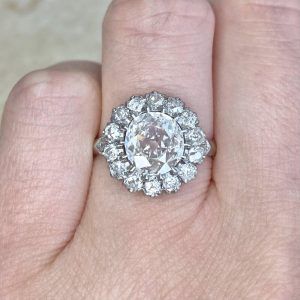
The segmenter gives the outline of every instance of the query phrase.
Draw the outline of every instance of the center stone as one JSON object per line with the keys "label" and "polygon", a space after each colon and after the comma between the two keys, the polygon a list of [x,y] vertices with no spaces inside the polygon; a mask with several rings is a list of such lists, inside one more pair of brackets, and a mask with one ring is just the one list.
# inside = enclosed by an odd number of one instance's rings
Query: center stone
{"label": "center stone", "polygon": [[184,153],[184,139],[182,130],[176,121],[166,114],[158,112],[149,112],[137,116],[130,124],[126,133],[125,142],[125,150],[129,161],[133,163],[137,169],[147,170],[152,175],[165,174],[174,168],[181,159]]}

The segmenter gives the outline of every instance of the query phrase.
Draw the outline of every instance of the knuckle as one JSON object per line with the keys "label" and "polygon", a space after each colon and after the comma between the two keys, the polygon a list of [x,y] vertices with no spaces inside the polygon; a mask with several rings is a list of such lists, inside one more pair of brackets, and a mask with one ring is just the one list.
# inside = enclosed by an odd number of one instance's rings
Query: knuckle
{"label": "knuckle", "polygon": [[9,115],[9,119],[16,121],[22,121],[23,123],[32,122],[38,123],[42,121],[47,122],[54,121],[56,116],[62,117],[63,116],[72,115],[83,106],[88,93],[91,94],[91,89],[96,83],[92,80],[80,73],[73,73],[47,69],[49,70],[34,71],[24,76],[15,86],[9,96],[5,106],[5,114]]}
{"label": "knuckle", "polygon": [[274,0],[266,2],[262,1],[255,1],[251,0],[246,3],[244,7],[246,17],[249,16],[248,19],[252,18],[257,19],[258,22],[264,22],[272,28],[280,31],[282,29],[287,29],[286,32],[288,33],[296,29],[299,33],[300,19],[300,2],[297,0],[297,2],[288,0]]}
{"label": "knuckle", "polygon": [[228,0],[220,4],[225,13],[226,21],[238,37],[237,41],[239,42],[241,52],[238,52],[239,56],[248,57],[251,61],[259,55],[262,62],[277,66],[281,64],[288,64],[290,68],[294,68],[295,65],[299,66],[300,34],[300,1],[296,0],[248,0],[244,1]]}
{"label": "knuckle", "polygon": [[195,33],[199,30],[199,26],[204,25],[213,28],[214,24],[214,14],[212,8],[206,0],[180,0],[176,1],[172,0],[156,0],[153,2],[145,0],[114,0],[112,3],[104,20],[104,28],[109,31],[116,29],[123,32],[126,31],[126,36],[136,36],[151,37],[172,36]]}
{"label": "knuckle", "polygon": [[255,12],[256,13],[263,14],[272,18],[273,17],[281,17],[286,18],[298,13],[300,8],[300,5],[298,0],[270,0],[266,1],[262,0],[248,0],[244,2],[244,4],[245,10],[251,12],[251,10]]}
{"label": "knuckle", "polygon": [[248,24],[251,26],[256,25],[266,26],[280,30],[281,27],[292,29],[291,27],[295,27],[299,32],[300,20],[300,2],[297,0],[252,0],[240,1],[237,6],[235,0],[228,0],[229,4],[227,10],[230,15],[235,18],[240,22]]}
{"label": "knuckle", "polygon": [[16,112],[21,111],[26,112],[24,111],[32,110],[38,106],[36,106],[46,101],[41,101],[46,97],[46,93],[50,97],[50,91],[53,91],[55,85],[54,81],[50,83],[47,72],[42,71],[35,71],[28,74],[23,77],[16,85],[13,89],[8,99],[7,106]]}
{"label": "knuckle", "polygon": [[[49,112],[53,109],[53,104],[55,100],[53,98],[56,87],[56,79],[46,71],[34,71],[24,76],[15,86],[9,96],[5,106],[4,115],[4,120],[12,120],[12,122],[16,124],[14,127],[22,129],[22,125],[29,124],[35,125],[41,123],[41,119]],[[20,123],[20,126],[16,126]]]}
{"label": "knuckle", "polygon": [[[49,70],[34,71],[26,75],[17,83],[12,92],[11,95],[18,96],[22,95],[24,92],[31,97],[25,97],[29,99],[37,99],[45,97],[53,97],[58,96],[65,97],[69,97],[77,95],[80,96],[90,90],[90,88],[94,86],[93,80],[87,77],[83,74],[79,72],[68,72],[60,71],[53,69],[47,69]],[[20,100],[27,100],[22,97],[16,97]]]}

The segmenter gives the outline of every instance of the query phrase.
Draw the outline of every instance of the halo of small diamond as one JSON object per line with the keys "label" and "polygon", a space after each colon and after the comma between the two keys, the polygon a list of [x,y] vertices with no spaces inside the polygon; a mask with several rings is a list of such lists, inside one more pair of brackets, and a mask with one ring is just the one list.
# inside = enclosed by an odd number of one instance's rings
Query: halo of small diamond
{"label": "halo of small diamond", "polygon": [[178,164],[177,169],[178,174],[181,179],[184,183],[187,183],[194,179],[197,175],[197,168],[194,164],[181,162],[181,163]]}
{"label": "halo of small diamond", "polygon": [[111,121],[114,123],[118,124],[120,126],[128,126],[132,120],[132,116],[129,109],[124,105],[122,105],[118,107],[114,109],[113,109]]}
{"label": "halo of small diamond", "polygon": [[[199,121],[197,115],[186,107],[181,99],[176,97],[170,97],[155,91],[144,95],[132,96],[126,103],[113,109],[111,120],[104,129],[102,136],[95,142],[95,150],[104,156],[108,162],[111,176],[122,181],[130,192],[134,192],[143,191],[147,196],[154,197],[160,195],[163,191],[167,193],[177,192],[183,183],[187,183],[195,178],[197,174],[197,165],[202,163],[211,150],[211,146],[203,131],[199,126]],[[134,140],[131,139],[131,148],[138,144],[137,153],[139,156],[134,160],[128,159],[125,146],[127,133],[134,125],[134,120],[143,114],[148,114],[156,120],[155,127],[156,131],[138,132],[136,136],[132,133]],[[156,173],[151,172],[151,164],[148,163],[154,161],[160,168],[159,164],[162,160],[160,171]],[[178,140],[178,132],[172,132],[171,128],[175,128],[177,126],[184,141],[183,143]],[[148,123],[143,126],[148,129]],[[145,121],[152,118],[145,117]],[[161,135],[155,139],[157,134]],[[145,134],[152,134],[150,137]],[[182,157],[179,156],[183,153]]]}
{"label": "halo of small diamond", "polygon": [[182,113],[177,116],[176,119],[175,119],[182,129],[194,129],[197,125],[199,122],[196,114],[190,110],[189,109],[185,109]]}
{"label": "halo of small diamond", "polygon": [[119,125],[115,123],[111,123],[107,125],[104,131],[104,135],[110,140],[117,141],[122,141],[124,138],[124,131],[122,131]]}
{"label": "halo of small diamond", "polygon": [[154,197],[158,196],[162,191],[161,181],[159,179],[155,178],[156,179],[150,179],[150,180],[145,182],[143,190],[144,190],[144,192],[147,196]]}
{"label": "halo of small diamond", "polygon": [[127,108],[131,110],[133,113],[138,114],[144,111],[146,107],[146,103],[147,101],[146,97],[140,96],[132,96],[127,103]]}
{"label": "halo of small diamond", "polygon": [[175,175],[169,173],[164,176],[162,180],[163,189],[168,193],[176,192],[180,189],[181,185],[181,181],[179,177]]}
{"label": "halo of small diamond", "polygon": [[164,106],[166,103],[166,96],[155,91],[152,92],[146,95],[148,109],[153,112],[159,112],[163,110]]}
{"label": "halo of small diamond", "polygon": [[184,104],[181,99],[176,97],[177,98],[169,97],[165,105],[164,110],[165,113],[172,117],[176,117],[181,114],[184,110]]}
{"label": "halo of small diamond", "polygon": [[128,189],[131,192],[136,192],[142,190],[143,186],[143,180],[141,174],[138,172],[134,171],[133,173],[128,175],[127,178],[124,179],[124,184]]}
{"label": "halo of small diamond", "polygon": [[116,144],[108,144],[104,147],[103,151],[103,155],[107,160],[107,161],[111,162],[117,160],[123,152],[123,149],[118,147]]}

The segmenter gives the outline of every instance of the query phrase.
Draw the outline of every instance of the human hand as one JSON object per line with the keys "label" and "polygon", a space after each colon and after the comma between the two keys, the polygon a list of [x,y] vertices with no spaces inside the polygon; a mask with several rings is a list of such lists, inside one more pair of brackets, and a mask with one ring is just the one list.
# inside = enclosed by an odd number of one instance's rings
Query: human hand
{"label": "human hand", "polygon": [[[205,0],[115,0],[110,8],[104,23],[102,68],[97,64],[85,62],[69,62],[29,74],[16,85],[8,99],[3,117],[0,140],[0,155],[1,299],[261,299],[299,299],[300,197],[300,2],[296,0],[235,0],[213,1],[214,12]],[[142,195],[128,193],[121,183],[111,178],[103,157],[93,158],[93,144],[98,132],[109,120],[112,108],[122,103],[133,94],[142,94],[155,89],[181,98],[198,114],[201,124],[210,139],[214,137],[217,145],[217,154],[213,161],[210,157],[200,168],[197,179],[183,187],[177,194],[165,195],[153,200]]]}

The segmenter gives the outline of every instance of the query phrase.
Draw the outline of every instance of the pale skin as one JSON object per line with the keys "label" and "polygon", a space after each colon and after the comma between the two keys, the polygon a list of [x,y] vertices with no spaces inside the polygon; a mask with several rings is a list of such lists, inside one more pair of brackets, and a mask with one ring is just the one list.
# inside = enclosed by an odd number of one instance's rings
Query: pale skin
{"label": "pale skin", "polygon": [[[300,298],[300,105],[300,0],[217,0],[209,2],[201,0],[116,0],[111,5],[104,21],[102,68],[97,63],[69,62],[28,74],[15,86],[8,99],[3,116],[0,139],[0,225],[1,231],[0,266],[0,299],[7,299],[227,299],[291,300]],[[131,194],[117,181],[110,177],[105,159],[93,156],[94,139],[109,120],[112,108],[122,103],[133,94],[145,93],[155,89],[182,98],[198,115],[208,136],[216,140],[217,154],[214,159],[209,158],[201,167],[197,179],[183,187],[179,193],[152,200],[140,194]]]}

